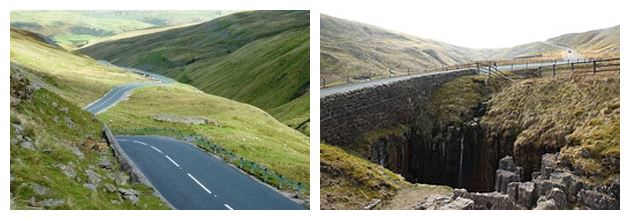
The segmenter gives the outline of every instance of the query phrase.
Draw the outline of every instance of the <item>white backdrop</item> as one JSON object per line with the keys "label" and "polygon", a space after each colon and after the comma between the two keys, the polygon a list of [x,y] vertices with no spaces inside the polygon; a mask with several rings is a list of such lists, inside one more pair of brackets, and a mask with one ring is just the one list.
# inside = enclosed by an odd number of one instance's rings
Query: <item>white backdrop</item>
{"label": "white backdrop", "polygon": [[[256,220],[265,219],[274,220],[281,219],[304,220],[308,219],[379,220],[418,219],[538,219],[542,218],[557,219],[620,219],[629,205],[625,181],[629,181],[626,174],[630,163],[622,163],[622,211],[319,211],[319,95],[316,90],[319,86],[319,13],[324,12],[331,15],[379,25],[399,31],[469,47],[487,47],[506,46],[545,39],[562,33],[582,31],[628,22],[628,4],[621,0],[573,1],[531,0],[486,2],[482,1],[399,1],[387,0],[373,1],[327,0],[229,0],[220,1],[186,0],[169,1],[147,0],[117,0],[99,1],[77,0],[29,0],[11,1],[5,0],[0,2],[2,10],[0,29],[5,30],[2,35],[1,67],[3,74],[1,90],[1,120],[2,150],[0,157],[2,172],[0,176],[0,202],[2,219],[105,219],[109,220],[130,218],[139,219],[243,219]],[[9,39],[9,10],[26,10],[69,10],[152,10],[251,10],[292,9],[311,10],[311,89],[311,124],[311,211],[13,211],[9,210]],[[629,108],[628,89],[622,86],[622,113]],[[490,34],[476,23],[495,23],[496,30]],[[629,130],[627,117],[623,115],[621,133]],[[622,148],[629,143],[628,136],[621,135]],[[628,78],[622,74],[622,85],[629,85]],[[499,16],[492,16],[481,11],[497,12]],[[627,158],[628,150],[622,149],[622,158]],[[568,16],[577,22],[562,22]],[[629,52],[627,46],[623,43],[622,53]],[[626,59],[622,58],[622,69],[625,69]],[[622,38],[626,39],[622,27]],[[512,25],[518,28],[505,27]],[[542,25],[550,23],[555,25]]]}

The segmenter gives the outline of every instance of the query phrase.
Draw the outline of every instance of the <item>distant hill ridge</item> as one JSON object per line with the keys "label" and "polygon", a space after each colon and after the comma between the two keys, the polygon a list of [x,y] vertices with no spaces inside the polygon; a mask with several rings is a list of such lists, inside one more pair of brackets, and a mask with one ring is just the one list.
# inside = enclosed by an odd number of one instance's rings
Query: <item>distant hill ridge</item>
{"label": "distant hill ridge", "polygon": [[190,84],[208,93],[251,104],[263,109],[286,124],[308,134],[308,119],[309,105],[308,98],[310,69],[309,46],[309,38],[310,16],[308,11],[248,11],[229,15],[196,25],[96,44],[79,50],[79,51],[97,59],[107,60],[117,65],[133,67],[165,74],[182,82]]}
{"label": "distant hill ridge", "polygon": [[474,49],[457,46],[442,42],[387,30],[379,27],[325,15],[321,15],[321,45],[320,58],[321,77],[328,84],[343,83],[349,80],[359,80],[370,77],[424,72],[429,69],[437,68],[447,65],[468,63],[478,60],[488,60],[513,59],[519,57],[561,58],[565,55],[566,50],[549,44],[562,45],[576,49],[580,54],[586,57],[619,56],[619,26],[579,33],[567,34],[550,39],[545,42],[533,42],[508,48],[486,49]]}

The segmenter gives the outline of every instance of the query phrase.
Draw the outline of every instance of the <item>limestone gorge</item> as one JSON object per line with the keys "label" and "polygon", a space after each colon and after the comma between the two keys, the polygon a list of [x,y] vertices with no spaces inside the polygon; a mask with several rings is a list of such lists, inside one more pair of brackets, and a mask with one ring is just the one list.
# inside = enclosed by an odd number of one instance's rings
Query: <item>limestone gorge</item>
{"label": "limestone gorge", "polygon": [[[321,168],[321,201],[323,209],[619,209],[620,197],[620,160],[619,131],[620,71],[617,63],[596,66],[597,70],[567,59],[546,64],[540,60],[536,66],[514,68],[514,64],[487,65],[480,61],[452,70],[422,74],[399,75],[322,88],[321,107],[321,140],[327,147],[322,149]],[[585,48],[591,45],[579,45],[575,48]],[[335,19],[327,15],[326,20]]]}

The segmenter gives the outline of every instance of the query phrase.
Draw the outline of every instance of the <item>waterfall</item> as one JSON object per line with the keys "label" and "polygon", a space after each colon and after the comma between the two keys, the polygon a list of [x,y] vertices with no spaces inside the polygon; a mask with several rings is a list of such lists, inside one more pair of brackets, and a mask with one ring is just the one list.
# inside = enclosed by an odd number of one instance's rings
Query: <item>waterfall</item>
{"label": "waterfall", "polygon": [[460,147],[459,164],[458,181],[458,185],[459,187],[463,187],[463,165],[464,147],[464,137],[463,134],[460,140]]}

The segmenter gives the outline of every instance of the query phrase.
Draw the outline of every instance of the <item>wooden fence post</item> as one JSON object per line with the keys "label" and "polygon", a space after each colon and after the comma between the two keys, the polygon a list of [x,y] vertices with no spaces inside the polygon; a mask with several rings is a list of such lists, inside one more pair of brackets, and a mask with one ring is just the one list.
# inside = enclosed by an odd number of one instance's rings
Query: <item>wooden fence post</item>
{"label": "wooden fence post", "polygon": [[596,72],[596,62],[598,61],[594,60],[593,61],[593,74],[597,73]]}
{"label": "wooden fence post", "polygon": [[552,66],[553,72],[552,71],[552,76],[554,76],[555,78],[556,72],[556,65],[555,62]]}

